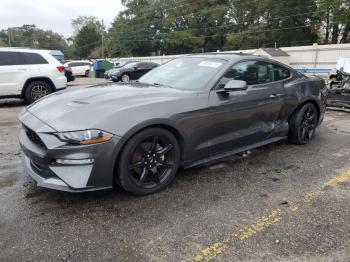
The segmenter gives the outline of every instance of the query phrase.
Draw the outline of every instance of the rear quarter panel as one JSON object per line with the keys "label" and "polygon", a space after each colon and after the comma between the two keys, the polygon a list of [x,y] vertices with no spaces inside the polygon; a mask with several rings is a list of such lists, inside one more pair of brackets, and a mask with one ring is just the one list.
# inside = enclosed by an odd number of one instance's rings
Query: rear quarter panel
{"label": "rear quarter panel", "polygon": [[316,77],[309,77],[302,75],[294,74],[291,79],[287,80],[284,85],[286,96],[284,112],[286,118],[288,119],[299,106],[304,103],[308,101],[313,101],[317,103],[320,111],[320,120],[323,119],[324,112],[326,107],[327,89],[325,83],[325,81],[320,78]]}

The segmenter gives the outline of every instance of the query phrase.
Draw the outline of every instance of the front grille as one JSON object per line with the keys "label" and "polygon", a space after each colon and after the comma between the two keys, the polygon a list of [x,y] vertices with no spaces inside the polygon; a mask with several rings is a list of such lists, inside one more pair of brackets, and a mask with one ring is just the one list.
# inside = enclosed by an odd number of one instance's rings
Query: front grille
{"label": "front grille", "polygon": [[23,126],[27,136],[31,142],[37,145],[42,148],[46,148],[45,144],[43,142],[39,136],[32,130],[29,128],[25,126]]}
{"label": "front grille", "polygon": [[56,175],[50,170],[32,161],[31,162],[31,166],[35,172],[37,174],[43,178],[47,179],[48,178],[56,177]]}

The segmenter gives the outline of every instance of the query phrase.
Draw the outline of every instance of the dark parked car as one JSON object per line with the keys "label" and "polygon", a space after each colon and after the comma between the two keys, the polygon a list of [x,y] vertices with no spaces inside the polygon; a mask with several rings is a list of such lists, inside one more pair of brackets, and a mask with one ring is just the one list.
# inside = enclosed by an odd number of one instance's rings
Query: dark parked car
{"label": "dark parked car", "polygon": [[324,117],[327,91],[324,81],[318,78],[310,78],[297,72],[293,69],[277,62],[259,57],[227,54],[205,54],[182,57],[169,62],[153,70],[134,83],[128,84],[100,85],[66,91],[53,94],[27,107],[19,116],[23,127],[19,140],[25,156],[25,171],[36,180],[40,186],[66,191],[79,192],[111,188],[116,184],[135,194],[146,194],[155,192],[164,188],[174,179],[179,166],[187,168],[284,139],[297,144],[305,144],[310,142]]}
{"label": "dark parked car", "polygon": [[65,67],[64,72],[67,79],[67,82],[71,82],[75,80],[75,76],[73,76],[72,69],[69,67]]}
{"label": "dark parked car", "polygon": [[158,66],[160,66],[158,64],[151,62],[136,62],[132,63],[129,63],[124,66],[120,68],[115,70],[111,73],[109,75],[112,81],[117,82],[121,81],[124,82],[130,82],[130,80],[136,80],[140,78],[142,76]]}
{"label": "dark parked car", "polygon": [[115,66],[111,69],[106,71],[104,74],[104,78],[108,80],[112,79],[111,78],[110,75],[118,72],[120,69],[121,68],[127,65],[128,64],[132,63],[136,63],[138,61],[133,61],[129,60],[131,61],[122,61],[118,63],[115,62]]}

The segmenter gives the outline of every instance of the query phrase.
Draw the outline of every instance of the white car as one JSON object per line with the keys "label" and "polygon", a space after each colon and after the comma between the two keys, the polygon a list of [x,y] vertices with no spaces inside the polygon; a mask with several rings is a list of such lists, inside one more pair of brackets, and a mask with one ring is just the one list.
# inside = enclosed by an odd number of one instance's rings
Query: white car
{"label": "white car", "polygon": [[65,67],[70,67],[72,70],[73,76],[83,76],[88,77],[92,68],[92,63],[88,61],[71,61],[64,64]]}
{"label": "white car", "polygon": [[28,103],[32,103],[40,98],[58,90],[66,88],[67,82],[65,75],[65,68],[58,60],[51,55],[49,50],[17,49],[18,48],[0,48],[0,98],[20,98],[25,99]]}

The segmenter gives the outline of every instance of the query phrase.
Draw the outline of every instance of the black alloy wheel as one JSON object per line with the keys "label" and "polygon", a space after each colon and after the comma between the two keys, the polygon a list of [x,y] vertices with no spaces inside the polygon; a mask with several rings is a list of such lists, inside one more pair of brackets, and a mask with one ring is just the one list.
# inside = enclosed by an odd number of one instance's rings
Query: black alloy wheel
{"label": "black alloy wheel", "polygon": [[154,128],[144,130],[131,139],[124,148],[119,165],[119,181],[122,187],[128,191],[140,195],[153,193],[162,189],[168,185],[174,178],[179,165],[180,155],[180,151],[178,143],[176,139],[171,133],[166,130],[158,128]]}
{"label": "black alloy wheel", "polygon": [[310,142],[314,136],[316,132],[318,121],[318,113],[314,105],[310,103],[307,103],[300,108],[293,116],[291,119],[290,126],[291,127],[290,131],[289,140],[292,142],[299,144],[306,144]]}
{"label": "black alloy wheel", "polygon": [[316,130],[317,124],[317,112],[314,106],[312,105],[308,105],[305,110],[304,113],[301,125],[300,126],[300,131],[301,140],[304,141],[308,141],[313,137]]}

